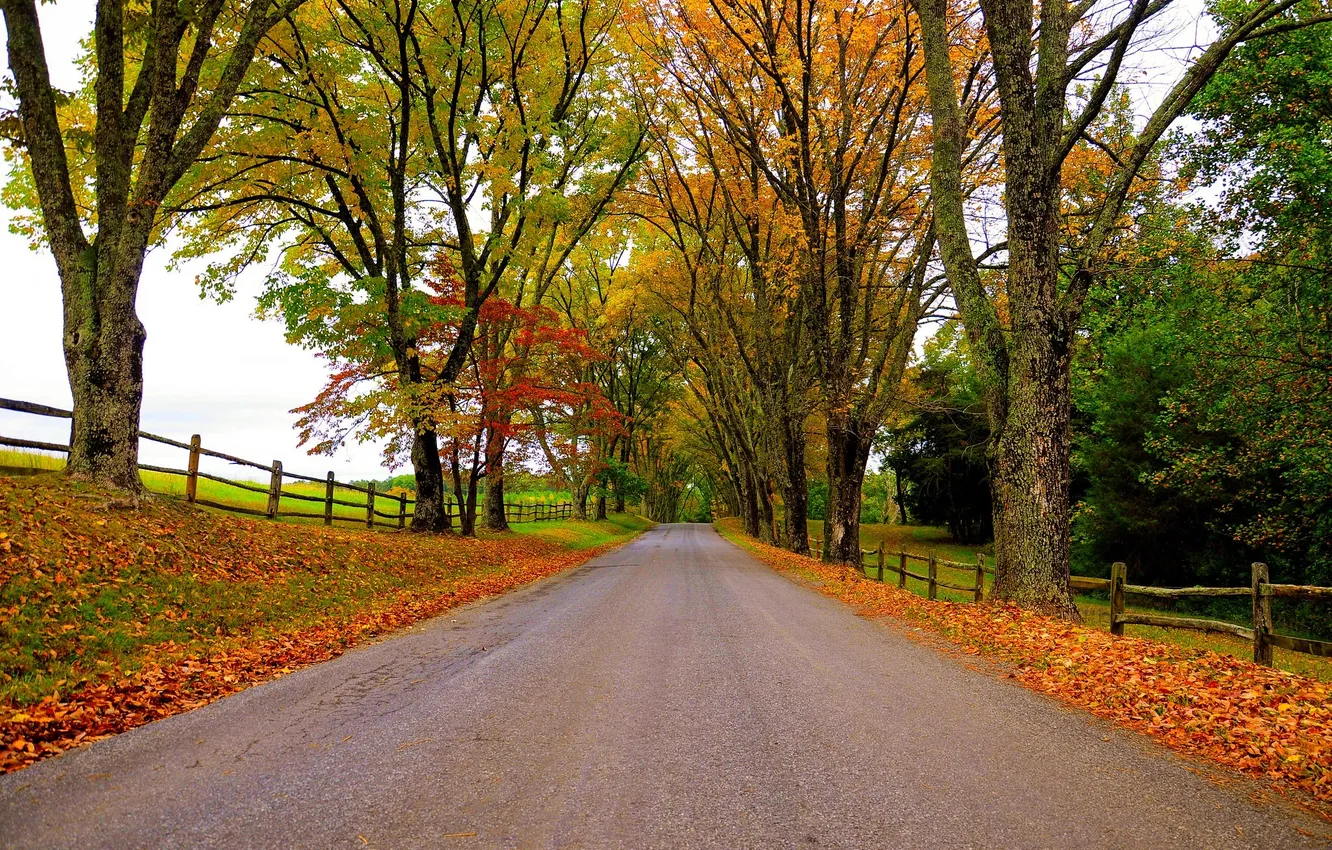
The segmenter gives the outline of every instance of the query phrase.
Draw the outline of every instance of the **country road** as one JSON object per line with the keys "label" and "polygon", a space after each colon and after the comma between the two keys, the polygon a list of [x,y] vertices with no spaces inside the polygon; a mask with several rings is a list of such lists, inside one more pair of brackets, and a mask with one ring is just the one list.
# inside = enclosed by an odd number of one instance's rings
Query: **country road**
{"label": "country road", "polygon": [[586,566],[498,599],[457,611],[336,659],[0,779],[0,847],[457,848],[488,847],[1203,848],[1324,846],[1297,830],[1325,833],[1329,828],[1286,805],[1251,803],[1247,782],[1217,783],[1139,735],[1123,732],[921,644],[777,575],[702,525],[664,525]]}

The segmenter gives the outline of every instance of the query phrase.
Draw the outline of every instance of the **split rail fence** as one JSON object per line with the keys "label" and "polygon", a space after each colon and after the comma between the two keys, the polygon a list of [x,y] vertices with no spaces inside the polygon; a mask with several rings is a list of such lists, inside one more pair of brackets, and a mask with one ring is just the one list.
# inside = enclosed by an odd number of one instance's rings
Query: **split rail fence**
{"label": "split rail fence", "polygon": [[[1270,583],[1268,566],[1263,563],[1252,563],[1252,582],[1250,587],[1206,587],[1164,588],[1126,584],[1127,566],[1121,562],[1115,562],[1109,579],[1072,576],[1069,585],[1077,591],[1108,591],[1110,596],[1110,632],[1122,637],[1126,625],[1142,625],[1229,634],[1253,643],[1253,661],[1271,667],[1273,646],[1322,657],[1332,657],[1332,641],[1322,641],[1279,634],[1274,631],[1271,604],[1272,598],[1332,602],[1332,587],[1277,584]],[[889,553],[881,543],[877,550],[861,550],[861,568],[866,578],[883,582],[895,573],[898,588],[905,588],[907,577],[927,582],[927,598],[936,599],[940,587],[971,594],[975,603],[984,600],[986,574],[993,575],[993,569],[985,565],[985,555],[978,553],[974,564],[939,559],[933,552],[925,556],[904,551]],[[1167,601],[1189,598],[1249,597],[1252,604],[1253,628],[1221,620],[1127,611],[1126,600],[1129,595]],[[940,580],[938,572],[939,565],[972,573],[975,579],[968,585]],[[926,564],[926,573],[913,572],[907,568],[912,561]]]}
{"label": "split rail fence", "polygon": [[[349,522],[372,529],[376,527],[404,529],[414,514],[415,501],[406,495],[378,492],[373,481],[367,486],[338,481],[331,470],[323,478],[286,471],[280,459],[264,464],[203,447],[200,435],[193,435],[189,444],[140,430],[139,438],[189,452],[185,469],[139,464],[139,470],[184,477],[186,502],[229,512],[274,519],[293,518],[322,520],[325,526],[337,522]],[[198,495],[198,482],[201,478],[267,497],[266,509],[260,509],[210,500]],[[572,516],[572,503],[532,504],[506,503],[506,518],[515,523],[567,519]],[[270,473],[268,484],[233,479],[199,470],[200,457],[209,457]],[[0,398],[0,409],[52,418],[72,419],[72,412],[40,404]],[[69,445],[11,437],[0,435],[0,446],[69,454]],[[323,496],[297,492],[283,486],[286,479],[324,485]],[[283,509],[282,499],[322,504],[322,512]],[[0,474],[30,474],[33,468],[0,465]],[[358,509],[358,515],[351,516],[334,511],[334,505]],[[363,500],[339,498],[340,490],[361,494]],[[445,510],[452,521],[456,516],[454,502],[446,499]]]}

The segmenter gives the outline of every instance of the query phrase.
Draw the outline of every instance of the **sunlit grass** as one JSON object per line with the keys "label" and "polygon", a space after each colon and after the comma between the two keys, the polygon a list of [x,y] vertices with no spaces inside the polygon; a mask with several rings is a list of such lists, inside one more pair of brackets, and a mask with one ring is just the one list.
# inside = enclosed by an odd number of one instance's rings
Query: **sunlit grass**
{"label": "sunlit grass", "polygon": [[[325,490],[324,484],[288,480],[282,483],[283,494],[278,507],[279,511],[315,515],[310,517],[279,517],[284,522],[319,524],[323,522]],[[268,505],[268,494],[199,477],[197,485],[197,499],[253,511],[266,512]],[[37,474],[56,472],[65,468],[64,458],[36,452],[0,449],[0,467],[8,467],[8,474],[20,474],[17,469]],[[354,522],[365,524],[367,494],[339,486],[334,492],[333,516],[340,526],[347,527]],[[186,476],[142,470],[139,476],[150,493],[184,499],[186,492]],[[410,501],[413,495],[401,489],[377,494],[375,499],[376,527],[395,530],[401,509],[397,496],[405,494]],[[570,497],[567,491],[535,490],[506,495],[506,503],[529,506],[569,503]],[[248,469],[234,473],[234,479],[255,486],[267,487],[267,481],[252,480],[263,476],[262,471]],[[408,501],[405,522],[409,525],[414,506]],[[456,502],[447,498],[450,512],[457,516]],[[298,496],[312,497],[319,500],[302,499]]]}

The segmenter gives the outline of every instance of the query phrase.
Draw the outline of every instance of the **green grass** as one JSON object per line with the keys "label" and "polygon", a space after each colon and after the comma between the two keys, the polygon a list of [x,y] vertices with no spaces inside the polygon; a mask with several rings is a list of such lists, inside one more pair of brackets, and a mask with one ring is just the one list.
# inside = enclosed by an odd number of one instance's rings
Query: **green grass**
{"label": "green grass", "polygon": [[[626,512],[621,514],[609,514],[608,519],[600,521],[561,520],[514,524],[510,527],[513,534],[536,537],[571,549],[580,550],[626,540],[653,526],[653,522],[635,514]],[[482,536],[491,536],[496,533],[482,531]]]}
{"label": "green grass", "polygon": [[[876,550],[882,542],[885,548],[887,566],[895,568],[899,565],[898,553],[902,551],[926,557],[933,551],[940,561],[953,561],[965,564],[975,564],[977,553],[983,553],[992,568],[992,544],[971,546],[952,543],[946,528],[892,524],[862,524],[860,544],[862,550]],[[937,580],[971,588],[975,579],[974,569],[960,569],[938,563]],[[964,592],[939,586],[936,598],[959,602],[971,601],[974,595],[969,591]],[[927,596],[929,582],[908,577],[906,588],[919,595]],[[906,570],[922,575],[927,574],[927,563],[909,558]],[[811,538],[821,537],[823,533],[822,520],[810,520],[808,525]],[[887,580],[892,584],[898,580],[897,573],[887,573]],[[987,575],[984,581],[987,593],[993,582],[992,577]],[[873,556],[867,556],[864,563],[875,564]]]}
{"label": "green grass", "polygon": [[[315,517],[281,517],[280,521],[309,524],[323,524],[325,484],[285,480],[278,510],[319,515]],[[261,493],[199,477],[196,496],[203,500],[255,511],[267,511],[268,493]],[[0,466],[51,472],[62,470],[66,464],[63,458],[31,452],[0,449]],[[364,525],[366,494],[338,486],[334,492],[334,498],[354,505],[333,504],[333,516],[343,520],[338,527],[350,527],[353,522]],[[186,476],[141,470],[140,477],[149,492],[184,499],[186,491]],[[404,490],[378,494],[375,503],[377,527],[395,529],[400,507],[397,498]],[[539,505],[557,504],[571,500],[565,491],[531,491],[508,495],[505,500],[510,504]],[[262,477],[262,472],[249,469],[223,475],[244,482],[252,473]],[[267,487],[266,481],[248,480],[250,484]],[[414,507],[408,503],[407,516],[409,522]],[[296,496],[315,497],[318,502],[301,499]]]}

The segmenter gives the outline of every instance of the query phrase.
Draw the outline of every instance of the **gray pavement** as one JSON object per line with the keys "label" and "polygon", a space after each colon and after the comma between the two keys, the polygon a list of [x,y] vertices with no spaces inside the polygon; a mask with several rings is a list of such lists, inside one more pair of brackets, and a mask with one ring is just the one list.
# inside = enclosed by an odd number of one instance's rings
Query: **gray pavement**
{"label": "gray pavement", "polygon": [[588,565],[495,600],[465,608],[336,659],[0,779],[0,847],[424,847],[1269,848],[1322,846],[1297,830],[1326,834],[1328,827],[1284,804],[1255,804],[1247,782],[1217,784],[1141,736],[1118,730],[904,637],[772,572],[701,525],[664,525]]}

